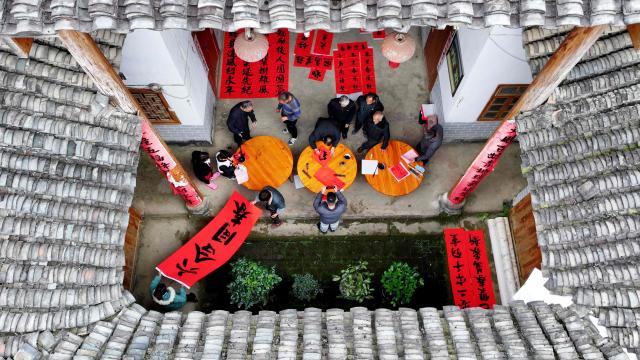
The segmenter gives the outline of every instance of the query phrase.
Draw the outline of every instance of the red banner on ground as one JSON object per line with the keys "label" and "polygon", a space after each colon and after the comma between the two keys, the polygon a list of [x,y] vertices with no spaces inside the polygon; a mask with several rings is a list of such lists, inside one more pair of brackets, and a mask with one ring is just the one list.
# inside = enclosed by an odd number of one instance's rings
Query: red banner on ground
{"label": "red banner on ground", "polygon": [[336,95],[357,93],[358,92],[366,93],[371,92],[376,92],[376,84],[373,49],[367,47],[367,42],[355,42],[353,43],[342,43],[338,44],[338,50],[333,52],[335,67],[335,75]]}
{"label": "red banner on ground", "polygon": [[313,51],[314,54],[329,55],[331,52],[332,43],[333,39],[333,33],[328,32],[324,30],[318,30],[315,37],[315,41]]}
{"label": "red banner on ground", "polygon": [[326,70],[317,68],[312,68],[309,73],[308,78],[309,79],[317,81],[323,81],[326,73]]}
{"label": "red banner on ground", "polygon": [[331,70],[333,61],[333,57],[326,55],[319,55],[312,54],[308,55],[294,55],[294,66],[300,67],[304,67],[317,68],[323,70]]}
{"label": "red banner on ground", "polygon": [[289,31],[281,29],[274,33],[268,34],[269,48],[267,56],[262,60],[251,63],[245,62],[236,56],[233,46],[235,40],[240,33],[233,33],[225,32],[220,92],[220,98],[264,98],[277,97],[280,92],[288,90],[289,70]]}
{"label": "red banner on ground", "polygon": [[312,45],[315,33],[315,30],[311,31],[311,32],[309,37],[305,37],[303,32],[297,34],[296,42],[294,46],[294,55],[308,55],[311,53]]}
{"label": "red banner on ground", "polygon": [[164,276],[174,280],[189,288],[198,281],[224,264],[237,252],[249,234],[263,211],[253,205],[238,192],[234,192],[222,210],[216,215],[214,219],[185,244],[155,268]]}
{"label": "red banner on ground", "polygon": [[467,231],[458,228],[444,230],[444,237],[447,253],[450,280],[455,304],[461,308],[478,307],[489,309],[495,304],[495,299],[484,239],[484,234],[482,230]]}

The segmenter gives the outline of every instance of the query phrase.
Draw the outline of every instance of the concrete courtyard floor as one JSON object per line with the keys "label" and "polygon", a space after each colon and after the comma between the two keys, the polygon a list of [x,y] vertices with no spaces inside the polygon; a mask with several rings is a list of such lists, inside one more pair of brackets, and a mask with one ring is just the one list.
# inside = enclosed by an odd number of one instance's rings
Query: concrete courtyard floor
{"label": "concrete courtyard floor", "polygon": [[[469,197],[462,217],[444,218],[439,215],[437,197],[448,190],[465,170],[482,147],[484,143],[447,143],[442,146],[430,162],[424,181],[416,191],[404,197],[392,198],[379,193],[370,187],[362,175],[358,175],[354,183],[345,193],[349,203],[344,225],[334,235],[385,234],[401,233],[414,234],[434,234],[442,232],[443,227],[462,226],[469,228],[480,228],[484,226],[481,213],[501,213],[504,201],[509,201],[526,186],[526,180],[521,176],[519,147],[516,143],[507,149],[493,173],[489,175]],[[154,267],[197,232],[207,222],[200,217],[194,217],[188,213],[182,200],[172,194],[167,182],[160,174],[146,154],[141,154],[133,206],[145,217],[140,231],[135,296],[146,305],[151,305],[146,285],[155,274]],[[391,137],[415,146],[421,136],[421,127],[416,123],[420,104],[428,102],[428,94],[425,88],[424,59],[421,51],[397,70],[390,70],[379,50],[380,42],[371,40],[370,36],[351,33],[336,35],[333,43],[366,40],[374,47],[378,92],[385,107],[385,114],[391,125]],[[324,83],[307,80],[309,69],[290,66],[290,89],[302,102],[303,116],[298,122],[299,135],[297,143],[291,147],[294,157],[294,175],[298,156],[308,144],[307,138],[319,116],[326,116],[326,103],[336,95],[332,72],[327,73]],[[266,221],[259,222],[251,236],[257,238],[265,236],[317,236],[316,215],[312,207],[314,194],[305,188],[296,190],[291,180],[279,187],[288,204],[283,219],[287,223],[276,229],[270,229]],[[235,148],[234,140],[226,127],[226,119],[230,108],[240,100],[219,100],[216,105],[214,137],[214,145],[172,145],[171,149],[187,170],[191,173],[190,158],[193,150],[207,151],[212,155],[220,149]],[[286,141],[290,137],[282,132],[283,127],[275,110],[276,99],[253,99],[258,123],[251,135],[270,135]],[[214,214],[222,207],[235,189],[248,198],[256,195],[234,181],[221,178],[215,181],[219,189],[212,191],[194,178]],[[341,141],[354,151],[365,139],[361,132]],[[193,292],[200,291],[197,284]]]}

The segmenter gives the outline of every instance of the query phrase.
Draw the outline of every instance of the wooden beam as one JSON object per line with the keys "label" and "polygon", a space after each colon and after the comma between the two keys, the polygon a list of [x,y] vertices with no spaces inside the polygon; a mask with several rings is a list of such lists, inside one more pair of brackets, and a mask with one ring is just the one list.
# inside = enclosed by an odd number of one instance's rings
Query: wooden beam
{"label": "wooden beam", "polygon": [[631,24],[627,26],[627,29],[630,35],[632,43],[635,49],[640,51],[640,23],[636,24]]}
{"label": "wooden beam", "polygon": [[33,42],[33,38],[28,38],[6,37],[2,37],[2,41],[12,49],[12,52],[21,58],[28,58]]}
{"label": "wooden beam", "polygon": [[185,170],[170,149],[158,134],[140,105],[131,93],[89,34],[71,30],[62,30],[57,33],[60,40],[85,72],[93,81],[100,92],[110,97],[125,112],[138,115],[142,122],[142,134],[143,148],[153,160],[158,168],[168,180],[172,189],[184,199],[188,207],[195,208],[203,204],[202,196]]}
{"label": "wooden beam", "polygon": [[462,176],[450,190],[441,205],[443,212],[455,213],[459,211],[467,196],[476,189],[482,179],[492,172],[505,149],[515,138],[516,134],[515,117],[523,111],[532,110],[544,103],[556,88],[566,77],[571,70],[603,33],[605,26],[596,26],[587,28],[574,28],[544,66],[498,127]]}

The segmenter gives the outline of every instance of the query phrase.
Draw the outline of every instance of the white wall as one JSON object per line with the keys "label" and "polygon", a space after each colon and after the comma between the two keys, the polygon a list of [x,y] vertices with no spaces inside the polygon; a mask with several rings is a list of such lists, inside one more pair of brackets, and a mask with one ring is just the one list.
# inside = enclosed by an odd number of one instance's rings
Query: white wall
{"label": "white wall", "polygon": [[208,80],[206,69],[196,47],[189,31],[176,30],[153,31],[149,30],[136,30],[127,35],[123,48],[123,58],[120,71],[126,76],[125,84],[132,87],[145,87],[151,83],[156,83],[162,86],[163,95],[183,125],[200,126],[212,121],[215,101],[215,97]]}
{"label": "white wall", "polygon": [[431,100],[436,106],[436,112],[439,118],[445,122],[475,122],[499,84],[529,84],[532,79],[530,69],[525,59],[525,54],[522,45],[522,36],[521,29],[511,29],[499,27],[475,30],[469,29],[459,29],[457,33],[463,70],[463,77],[455,94],[452,98],[447,63],[445,58],[438,68],[438,77],[431,94]]}

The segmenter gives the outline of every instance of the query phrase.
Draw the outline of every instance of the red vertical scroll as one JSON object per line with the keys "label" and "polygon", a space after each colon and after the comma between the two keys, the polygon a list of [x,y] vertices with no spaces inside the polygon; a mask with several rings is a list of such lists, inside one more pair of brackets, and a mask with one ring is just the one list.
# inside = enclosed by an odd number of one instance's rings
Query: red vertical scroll
{"label": "red vertical scroll", "polygon": [[268,34],[269,48],[267,56],[262,60],[251,63],[244,62],[236,56],[233,46],[235,40],[240,33],[225,33],[220,92],[220,98],[265,98],[276,97],[280,92],[288,90],[289,70],[289,34],[287,30],[281,29],[274,33]]}
{"label": "red vertical scroll", "polygon": [[208,224],[184,245],[163,261],[156,268],[164,276],[174,280],[189,288],[198,281],[224,264],[238,251],[260,216],[262,211],[237,192],[234,192],[223,208],[212,221]]}

